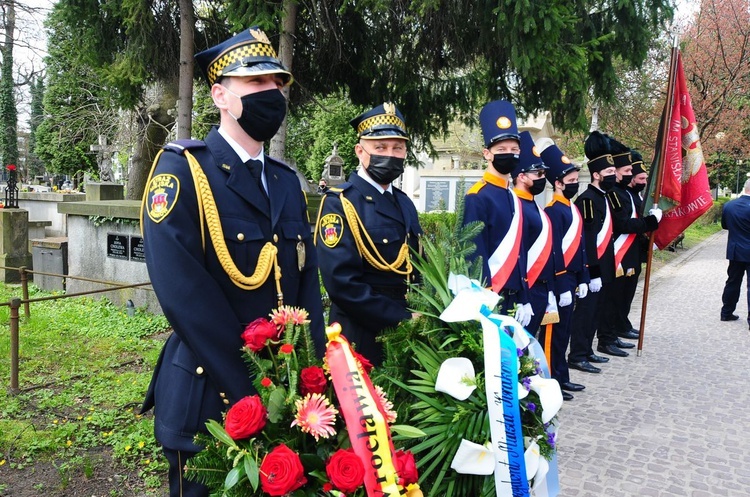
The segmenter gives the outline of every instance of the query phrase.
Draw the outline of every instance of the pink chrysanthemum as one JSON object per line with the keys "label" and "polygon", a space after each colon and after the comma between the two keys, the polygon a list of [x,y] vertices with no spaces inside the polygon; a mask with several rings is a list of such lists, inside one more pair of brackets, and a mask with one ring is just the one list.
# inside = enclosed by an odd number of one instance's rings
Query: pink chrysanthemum
{"label": "pink chrysanthemum", "polygon": [[379,386],[375,385],[374,387],[381,405],[385,414],[387,423],[392,424],[397,420],[397,413],[393,410],[394,406],[388,399],[383,389]]}
{"label": "pink chrysanthemum", "polygon": [[272,322],[278,326],[284,327],[289,324],[300,325],[309,323],[309,313],[305,310],[300,308],[289,306],[281,306],[273,311],[270,315]]}
{"label": "pink chrysanthemum", "polygon": [[304,398],[296,400],[295,406],[297,413],[291,427],[299,426],[302,431],[311,434],[317,442],[320,437],[327,438],[337,434],[334,427],[336,416],[338,412],[324,395],[316,393],[307,394]]}

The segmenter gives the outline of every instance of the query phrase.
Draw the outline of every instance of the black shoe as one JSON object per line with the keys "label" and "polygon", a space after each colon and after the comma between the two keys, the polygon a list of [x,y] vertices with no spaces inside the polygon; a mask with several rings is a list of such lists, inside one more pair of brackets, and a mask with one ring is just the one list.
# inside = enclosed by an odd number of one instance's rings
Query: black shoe
{"label": "black shoe", "polygon": [[573,383],[569,381],[568,382],[562,383],[560,384],[560,388],[565,391],[569,391],[573,392],[577,391],[581,391],[585,389],[585,385]]}
{"label": "black shoe", "polygon": [[633,348],[636,346],[634,344],[627,342],[624,341],[619,338],[615,341],[614,345],[622,349],[628,349]]}
{"label": "black shoe", "polygon": [[590,364],[587,360],[584,360],[579,362],[568,362],[569,368],[570,368],[590,373],[600,373],[601,369]]}
{"label": "black shoe", "polygon": [[627,330],[629,331],[619,333],[617,337],[628,339],[638,339],[640,335],[638,331],[638,330],[633,329]]}
{"label": "black shoe", "polygon": [[589,362],[594,363],[605,363],[609,362],[610,358],[602,356],[596,354],[592,354],[587,357]]}
{"label": "black shoe", "polygon": [[622,350],[613,344],[605,345],[604,346],[600,345],[597,347],[597,351],[610,355],[615,356],[621,357],[625,357],[629,356],[628,352]]}
{"label": "black shoe", "polygon": [[727,316],[723,315],[721,317],[721,321],[734,321],[739,319],[739,316],[735,314],[731,314]]}
{"label": "black shoe", "polygon": [[564,401],[569,401],[574,399],[574,396],[571,394],[565,391],[562,391],[562,397]]}

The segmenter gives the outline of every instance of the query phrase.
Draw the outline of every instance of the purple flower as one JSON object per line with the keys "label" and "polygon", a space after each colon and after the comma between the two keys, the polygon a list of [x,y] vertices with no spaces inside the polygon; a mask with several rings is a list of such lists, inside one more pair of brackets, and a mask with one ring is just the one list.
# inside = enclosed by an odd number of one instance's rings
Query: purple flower
{"label": "purple flower", "polygon": [[527,405],[527,409],[531,411],[531,412],[535,412],[537,408],[536,404],[532,402],[529,402]]}
{"label": "purple flower", "polygon": [[556,444],[556,435],[553,431],[552,433],[548,433],[547,441],[550,446],[554,449]]}
{"label": "purple flower", "polygon": [[520,348],[517,348],[517,355],[519,358],[524,356],[524,350]]}
{"label": "purple flower", "polygon": [[524,377],[522,380],[522,384],[527,391],[530,391],[530,387],[531,379],[528,377]]}

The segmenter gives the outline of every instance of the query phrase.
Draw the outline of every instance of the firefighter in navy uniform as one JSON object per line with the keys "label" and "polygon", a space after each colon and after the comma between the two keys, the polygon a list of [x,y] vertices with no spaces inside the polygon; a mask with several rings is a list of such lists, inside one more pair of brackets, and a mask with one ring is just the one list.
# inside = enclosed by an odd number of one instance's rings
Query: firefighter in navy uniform
{"label": "firefighter in navy uniform", "polygon": [[607,299],[603,302],[604,308],[600,325],[601,329],[606,329],[608,334],[618,336],[614,344],[619,348],[634,348],[634,344],[625,341],[620,338],[638,339],[639,334],[633,331],[628,316],[637,285],[641,262],[641,239],[645,233],[656,230],[663,212],[659,209],[651,209],[648,216],[640,216],[639,209],[641,202],[628,190],[633,178],[633,165],[632,150],[610,137],[613,149],[616,171],[617,183],[607,196],[612,210],[616,277],[607,293]]}
{"label": "firefighter in navy uniform", "polygon": [[315,230],[315,239],[323,282],[332,303],[329,320],[340,323],[345,337],[356,345],[356,350],[375,365],[381,364],[384,357],[382,344],[377,338],[386,330],[413,316],[406,306],[407,283],[416,281],[417,275],[411,263],[411,251],[418,251],[422,233],[416,209],[410,198],[391,184],[403,173],[408,137],[403,116],[393,103],[384,103],[352,120],[351,124],[360,138],[354,149],[360,163],[358,171],[350,175],[347,182],[328,190],[321,203]]}
{"label": "firefighter in navy uniform", "polygon": [[530,133],[525,131],[519,134],[521,151],[518,165],[511,174],[514,184],[514,192],[520,200],[523,214],[523,239],[522,243],[526,250],[526,279],[529,290],[529,300],[533,314],[526,329],[535,336],[548,308],[553,308],[557,314],[557,305],[554,293],[554,280],[555,272],[553,250],[552,228],[548,217],[533,198],[544,192],[547,183],[546,174],[548,168],[544,163]]}
{"label": "firefighter in navy uniform", "polygon": [[[590,278],[589,292],[586,298],[579,300],[573,314],[571,328],[570,351],[568,357],[568,367],[590,373],[601,373],[600,368],[591,365],[591,358],[600,358],[593,351],[593,339],[596,334],[601,316],[602,289],[613,282],[615,276],[611,210],[605,195],[614,185],[616,181],[614,161],[610,153],[607,136],[595,131],[586,139],[585,150],[588,159],[587,166],[591,174],[591,185],[577,197],[575,204],[582,216],[585,247]],[[609,347],[628,355],[612,343],[604,345],[600,336],[597,350],[610,353]]]}
{"label": "firefighter in navy uniform", "polygon": [[305,198],[293,169],[263,154],[263,143],[276,133],[286,113],[286,100],[280,89],[291,83],[291,74],[283,67],[264,32],[253,27],[195,56],[210,87],[213,100],[220,113],[220,127],[212,129],[204,141],[185,140],[168,144],[157,156],[144,194],[142,216],[146,261],[155,293],[174,331],[162,349],[142,411],[155,407],[155,434],[169,462],[170,496],[208,496],[207,487],[185,479],[182,472],[187,459],[203,449],[192,442],[196,433],[206,431],[205,422],[210,419],[221,421],[223,411],[242,398],[255,392],[242,352],[242,332],[247,324],[268,314],[281,303],[309,310],[313,336],[321,347],[324,342],[322,311],[316,256],[307,215]]}
{"label": "firefighter in navy uniform", "polygon": [[482,178],[467,191],[465,199],[464,225],[478,221],[484,222],[483,230],[473,239],[477,249],[470,257],[471,261],[482,258],[482,281],[503,297],[500,310],[505,315],[515,308],[515,319],[523,326],[528,326],[533,313],[529,299],[528,284],[526,278],[526,255],[523,243],[523,216],[521,202],[510,187],[511,173],[518,166],[520,158],[520,139],[517,126],[515,109],[509,101],[497,100],[486,104],[479,113],[484,141],[483,156],[486,162],[486,169]]}

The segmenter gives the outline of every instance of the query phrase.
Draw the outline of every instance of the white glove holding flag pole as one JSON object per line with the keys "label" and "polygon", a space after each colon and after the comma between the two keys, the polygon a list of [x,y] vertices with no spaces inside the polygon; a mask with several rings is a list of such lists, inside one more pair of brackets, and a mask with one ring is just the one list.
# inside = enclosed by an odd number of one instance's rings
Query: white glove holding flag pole
{"label": "white glove holding flag pole", "polygon": [[566,291],[560,295],[559,304],[560,307],[565,307],[572,304],[572,294],[570,291]]}
{"label": "white glove holding flag pole", "polygon": [[600,291],[602,287],[602,281],[600,277],[596,277],[598,278],[593,278],[590,283],[589,288],[591,292],[596,293]]}
{"label": "white glove holding flag pole", "polygon": [[653,215],[656,219],[657,223],[661,221],[663,213],[661,209],[657,207],[649,210],[649,215]]}
{"label": "white glove holding flag pole", "polygon": [[530,303],[519,304],[516,310],[515,314],[515,318],[524,328],[528,325],[531,319],[534,314]]}
{"label": "white glove holding flag pole", "polygon": [[582,299],[586,297],[588,293],[589,289],[589,288],[588,284],[584,283],[582,283],[578,285],[576,292],[577,296]]}

